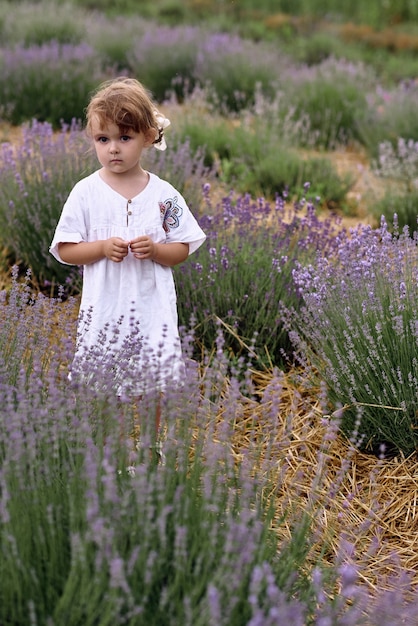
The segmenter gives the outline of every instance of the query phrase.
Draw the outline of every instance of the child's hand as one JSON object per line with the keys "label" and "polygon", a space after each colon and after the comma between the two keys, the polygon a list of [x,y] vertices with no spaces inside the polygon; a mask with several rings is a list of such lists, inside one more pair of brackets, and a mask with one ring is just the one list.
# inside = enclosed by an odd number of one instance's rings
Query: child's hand
{"label": "child's hand", "polygon": [[125,241],[119,237],[112,237],[104,241],[104,253],[107,258],[112,261],[118,263],[122,261],[128,255],[129,249],[129,242]]}
{"label": "child's hand", "polygon": [[140,259],[153,259],[155,252],[155,244],[151,238],[146,235],[137,237],[129,242],[129,246],[135,258]]}

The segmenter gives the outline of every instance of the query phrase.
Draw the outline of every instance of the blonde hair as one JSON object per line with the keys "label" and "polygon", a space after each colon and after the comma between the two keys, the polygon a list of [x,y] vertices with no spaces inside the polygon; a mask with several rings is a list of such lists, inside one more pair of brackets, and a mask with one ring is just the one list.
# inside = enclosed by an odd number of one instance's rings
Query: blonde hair
{"label": "blonde hair", "polygon": [[86,109],[86,131],[90,136],[93,117],[98,119],[102,128],[109,122],[116,124],[122,132],[132,130],[137,133],[141,132],[147,134],[152,128],[155,132],[155,143],[161,142],[163,137],[163,129],[159,127],[157,117],[158,111],[152,101],[150,93],[138,80],[125,77],[120,77],[102,83],[92,97]]}

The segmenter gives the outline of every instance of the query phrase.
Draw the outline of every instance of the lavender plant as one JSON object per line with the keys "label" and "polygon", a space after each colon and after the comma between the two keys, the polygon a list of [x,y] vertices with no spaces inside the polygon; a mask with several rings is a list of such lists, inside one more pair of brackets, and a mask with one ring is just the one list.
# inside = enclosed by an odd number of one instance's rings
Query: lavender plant
{"label": "lavender plant", "polygon": [[[359,571],[343,552],[333,565],[323,568],[307,559],[313,538],[310,517],[285,519],[294,529],[289,542],[279,541],[271,528],[272,509],[267,507],[260,495],[271,490],[265,479],[277,465],[277,458],[266,456],[261,468],[256,447],[250,446],[240,463],[231,450],[231,435],[241,411],[240,387],[234,378],[220,390],[226,366],[221,332],[217,339],[217,359],[212,368],[206,363],[204,379],[199,379],[191,368],[187,368],[186,393],[168,392],[163,403],[167,419],[166,466],[155,466],[148,453],[152,398],[140,407],[139,448],[132,409],[127,401],[121,408],[114,395],[90,386],[70,385],[65,374],[73,352],[73,308],[68,304],[30,292],[27,284],[13,279],[9,295],[1,292],[0,313],[16,330],[12,349],[9,342],[9,326],[0,325],[0,550],[0,621],[11,626],[30,623],[76,626],[99,623],[108,626],[154,624],[197,626],[271,626],[288,621],[296,626],[324,623],[364,624],[377,623],[386,626],[393,624],[393,615],[408,620],[417,610],[416,597],[407,605],[408,581],[401,580],[394,591],[370,597],[358,580]],[[280,402],[280,386],[273,383],[265,397],[266,409],[273,413]],[[30,366],[17,368],[14,378],[8,373],[5,360],[24,363],[31,354]],[[320,470],[312,486],[312,504],[317,500],[324,463],[319,461]],[[274,442],[281,428],[276,414],[267,436]],[[326,436],[322,454],[332,441]],[[184,338],[186,355],[191,343]],[[341,593],[332,593],[337,583]],[[275,482],[274,492],[282,488]]]}
{"label": "lavender plant", "polygon": [[228,33],[214,34],[197,27],[188,26],[168,27],[149,25],[141,39],[137,40],[127,60],[131,69],[150,89],[158,100],[164,99],[170,91],[174,91],[178,97],[183,98],[192,91],[195,85],[206,87],[209,100],[227,112],[241,110],[254,101],[256,87],[273,96],[275,75],[270,69],[283,61],[275,50],[264,44],[258,45]]}
{"label": "lavender plant", "polygon": [[[285,51],[267,41],[273,37],[266,26],[229,24],[230,15],[223,4],[211,23],[205,21],[205,28],[177,24],[180,19],[196,24],[191,16],[196,8],[142,6],[141,15],[127,8],[126,1],[113,5],[111,18],[105,11],[90,13],[82,10],[83,1],[74,6],[64,3],[56,6],[44,0],[33,5],[26,3],[18,4],[16,10],[10,11],[6,2],[0,15],[0,26],[3,45],[10,45],[10,50],[3,48],[4,65],[12,68],[5,78],[13,85],[14,98],[5,103],[21,110],[27,121],[33,117],[52,120],[52,116],[35,109],[36,101],[46,108],[43,91],[50,93],[62,112],[65,101],[75,100],[76,83],[86,83],[86,76],[95,72],[103,73],[95,83],[115,72],[127,71],[136,75],[150,87],[157,99],[163,99],[167,92],[174,89],[179,97],[183,97],[196,83],[209,87],[208,94],[214,103],[228,112],[240,110],[254,101],[257,87],[270,97],[275,97],[278,85],[287,95],[299,112],[308,111],[322,145],[334,145],[335,141],[347,141],[354,137],[375,146],[390,135],[403,135],[406,128],[415,128],[413,103],[415,87],[412,79],[395,90],[393,103],[382,116],[375,105],[364,108],[364,97],[376,87],[376,79],[369,67],[329,57],[332,41],[321,33],[314,33],[308,38],[290,39]],[[37,88],[36,97],[27,97],[21,85],[39,85],[41,77],[30,71],[27,56],[20,50],[19,46],[32,46],[30,56],[39,58],[33,62],[39,65],[45,88]],[[63,79],[75,73],[74,65],[79,73],[61,101],[57,84],[62,87]],[[144,19],[147,15],[169,20],[170,12],[178,22],[170,28]],[[54,46],[59,48],[65,70],[58,75],[51,58],[57,56]],[[400,71],[400,78],[415,75],[413,61],[407,56],[403,59],[413,65]],[[302,68],[289,61],[300,59],[302,54],[315,68]],[[89,51],[84,45],[85,59],[80,58],[71,48],[81,46],[82,41],[90,43]],[[238,36],[239,31],[253,33],[256,41]],[[370,53],[367,58],[371,58],[380,70],[382,62]],[[248,12],[237,9],[238,22]],[[384,57],[385,71],[393,59]],[[122,28],[126,37],[118,39],[116,34]],[[75,109],[66,120],[80,116]],[[211,15],[209,8],[200,7],[204,14]],[[350,54],[357,60],[361,55],[358,51]],[[342,53],[338,45],[334,50],[341,57]],[[71,55],[77,57],[73,63],[68,60]],[[126,11],[130,18],[119,16]],[[11,113],[6,107],[2,115]],[[48,82],[47,73],[53,75]],[[16,65],[25,66],[24,71]],[[284,21],[291,28],[290,21]]]}
{"label": "lavender plant", "polygon": [[398,136],[395,146],[390,141],[382,142],[379,146],[379,153],[377,158],[373,163],[373,172],[380,177],[395,180],[408,188],[416,183],[418,176],[418,143],[412,139],[406,139]]}
{"label": "lavender plant", "polygon": [[0,50],[0,116],[15,126],[34,119],[50,122],[56,128],[60,128],[62,122],[70,123],[73,118],[82,119],[89,92],[108,76],[102,69],[100,59],[96,52],[86,43],[76,45],[68,44],[61,45],[55,41],[38,46],[5,48]]}
{"label": "lavender plant", "polygon": [[69,2],[61,2],[57,3],[50,0],[42,0],[38,2],[22,2],[14,3],[12,12],[8,3],[3,1],[0,7],[1,39],[3,45],[7,44],[13,47],[17,44],[27,47],[38,46],[54,41],[63,44],[78,44],[86,39],[86,21],[89,15],[80,8],[76,9]]}
{"label": "lavender plant", "polygon": [[[311,138],[315,133],[317,146],[334,147],[336,142],[345,142],[358,137],[358,129],[367,109],[365,95],[375,84],[374,76],[361,65],[328,59],[314,68],[302,68],[291,62],[291,57],[265,41],[257,43],[229,33],[215,33],[197,26],[162,26],[139,17],[110,19],[102,14],[91,17],[88,13],[83,28],[85,43],[66,43],[64,32],[59,43],[48,39],[49,23],[42,32],[42,23],[35,20],[32,34],[26,31],[24,48],[19,38],[10,48],[2,48],[0,58],[0,93],[2,104],[1,116],[15,124],[35,118],[50,121],[58,128],[63,118],[67,123],[74,117],[81,118],[87,95],[101,80],[117,73],[129,72],[145,83],[157,100],[161,101],[174,92],[181,101],[198,85],[205,90],[207,99],[222,113],[238,112],[255,104],[261,92],[268,100],[275,100],[279,91],[286,94],[286,112],[293,111],[293,118],[310,118]],[[78,15],[72,20],[63,21],[76,31],[82,22]],[[122,40],[115,35],[122,28],[126,36]],[[60,18],[58,14],[50,22],[55,25]],[[25,48],[32,40],[39,43]]]}
{"label": "lavender plant", "polygon": [[330,150],[354,140],[360,141],[359,124],[368,111],[366,97],[367,91],[373,84],[375,80],[372,72],[362,64],[358,63],[354,64],[332,59],[328,59],[313,68],[303,68],[293,73],[288,91],[290,103],[295,107],[299,115],[306,114],[310,121],[311,131],[315,131],[316,137],[316,146]]}
{"label": "lavender plant", "polygon": [[400,136],[395,146],[389,141],[384,142],[379,145],[378,157],[373,163],[373,173],[383,180],[383,184],[388,183],[388,190],[375,201],[372,212],[378,219],[383,214],[388,223],[393,222],[396,213],[398,227],[408,226],[411,233],[417,228],[418,172],[418,143],[412,139],[406,140]]}
{"label": "lavender plant", "polygon": [[214,181],[217,173],[215,167],[205,164],[204,148],[200,147],[193,148],[189,139],[178,132],[172,132],[169,139],[171,149],[164,151],[148,150],[144,157],[144,167],[160,175],[171,182],[176,188],[180,190],[187,199],[187,203],[196,214],[200,213],[202,201],[202,187],[203,181],[209,183]]}
{"label": "lavender plant", "polygon": [[[13,280],[9,299],[3,294],[1,311],[17,329],[11,355],[17,361],[31,352],[31,367],[20,368],[13,379],[2,368],[0,436],[0,529],[2,558],[0,562],[0,620],[9,624],[42,623],[78,625],[98,622],[105,624],[211,624],[221,611],[221,624],[242,624],[243,617],[249,621],[263,599],[263,583],[270,570],[280,582],[280,559],[249,467],[237,471],[225,439],[227,423],[220,430],[225,437],[216,443],[205,423],[216,424],[216,407],[198,397],[198,380],[189,371],[188,394],[167,393],[164,402],[170,416],[166,443],[167,465],[156,469],[148,454],[150,406],[144,402],[140,428],[141,446],[137,451],[134,439],[121,437],[133,425],[128,403],[122,417],[114,396],[90,386],[71,386],[63,375],[72,351],[68,336],[72,334],[73,316],[60,309],[60,333],[53,332],[56,309],[61,303],[28,293],[28,287]],[[295,571],[295,580],[280,595],[282,611],[301,610],[291,596],[291,589],[309,587]],[[1,364],[10,356],[8,328],[0,328]],[[41,350],[50,357],[46,367],[36,357]],[[211,388],[219,373],[219,367],[206,380]],[[250,576],[254,568],[266,572],[260,577]],[[194,428],[202,434],[192,440]],[[250,583],[253,591],[250,603],[248,597]],[[134,470],[126,469],[127,463],[135,464]]]}
{"label": "lavender plant", "polygon": [[338,220],[331,218],[322,221],[317,217],[314,204],[303,199],[290,207],[286,205],[284,197],[278,196],[275,203],[270,203],[263,198],[253,199],[249,195],[239,196],[229,195],[216,205],[212,207],[209,189],[206,185],[205,190],[207,209],[201,219],[201,224],[207,235],[206,243],[189,261],[177,268],[175,273],[177,288],[182,295],[179,299],[179,316],[181,323],[187,326],[192,316],[195,320],[199,338],[209,350],[214,344],[216,333],[216,320],[220,319],[230,330],[226,348],[238,356],[243,344],[252,345],[261,363],[283,364],[284,355],[288,353],[290,347],[287,334],[284,330],[279,305],[281,301],[298,308],[299,298],[293,287],[292,271],[296,262],[305,263],[314,259],[318,250],[325,255],[331,254],[335,244],[335,234]]}
{"label": "lavender plant", "polygon": [[[279,70],[286,61],[275,48],[264,44],[256,44],[242,38],[224,33],[208,34],[200,44],[197,53],[194,71],[195,81],[202,86],[208,86],[208,99],[227,111],[239,111],[254,103],[257,89],[268,96],[273,97],[277,89]],[[273,74],[272,67],[276,68]]]}
{"label": "lavender plant", "polygon": [[[34,367],[40,375],[38,383],[42,385],[42,380],[49,367],[51,355],[51,349],[50,345],[51,337],[56,335],[56,331],[59,321],[59,307],[60,299],[49,298],[41,294],[37,295],[31,291],[30,285],[31,279],[29,271],[23,280],[19,280],[18,267],[14,266],[11,272],[11,286],[9,290],[4,289],[0,292],[1,300],[0,304],[2,315],[2,321],[0,333],[0,341],[1,383],[11,390],[22,381],[22,393]],[[66,307],[68,311],[75,305],[70,299]]]}
{"label": "lavender plant", "polygon": [[193,88],[195,82],[194,71],[196,55],[204,37],[204,33],[200,28],[188,26],[168,27],[149,24],[142,37],[136,40],[130,54],[127,55],[129,66],[137,77],[150,89],[157,101],[162,101],[167,97],[170,91],[174,91],[182,99],[186,93]]}
{"label": "lavender plant", "polygon": [[[111,19],[103,13],[95,11],[94,19],[85,19],[86,37],[96,52],[99,54],[103,67],[110,67],[114,68],[118,75],[125,72],[133,73],[135,68],[131,66],[130,59],[135,57],[134,53],[136,42],[142,38],[147,32],[150,27],[150,23],[136,15],[127,16],[118,14],[114,15]],[[141,81],[145,81],[140,72],[139,77]],[[125,33],[123,37],[120,36],[121,32]]]}
{"label": "lavender plant", "polygon": [[380,144],[387,142],[391,142],[395,150],[399,136],[407,141],[411,140],[418,141],[418,127],[415,113],[417,104],[418,90],[414,80],[400,80],[395,88],[384,88],[379,85],[373,90],[369,88],[367,97],[368,103],[368,109],[367,114],[363,119],[359,119],[359,126],[362,142],[366,147],[373,159],[379,158]]}
{"label": "lavender plant", "polygon": [[384,454],[400,452],[407,456],[417,450],[417,414],[418,368],[416,356],[417,336],[417,237],[409,235],[408,231],[390,233],[384,218],[380,229],[358,228],[349,234],[339,235],[336,255],[331,258],[322,257],[309,267],[298,266],[294,272],[294,280],[305,305],[292,318],[298,332],[291,331],[291,335],[303,358],[312,363],[328,386],[330,406],[342,408],[341,429],[362,449]]}
{"label": "lavender plant", "polygon": [[388,223],[397,223],[402,228],[407,226],[411,233],[417,229],[418,213],[417,209],[418,201],[418,190],[414,188],[404,194],[400,189],[396,192],[396,187],[394,187],[374,202],[371,214],[379,221],[383,215]]}
{"label": "lavender plant", "polygon": [[44,282],[64,284],[69,281],[76,281],[77,273],[73,268],[61,266],[50,258],[48,250],[60,212],[71,188],[81,177],[91,172],[95,165],[95,156],[87,151],[87,143],[79,125],[75,122],[68,128],[64,126],[60,133],[54,134],[51,124],[35,122],[23,128],[23,136],[21,145],[3,144],[0,161],[0,218],[2,225],[2,244],[14,253],[15,259],[31,268],[34,278],[41,286]]}
{"label": "lavender plant", "polygon": [[311,180],[311,195],[320,197],[322,205],[335,208],[344,204],[347,193],[352,183],[351,177],[338,175],[330,158],[311,156],[303,157],[294,147],[300,143],[309,144],[310,133],[308,120],[296,120],[290,111],[286,114],[281,109],[280,102],[271,103],[261,94],[257,92],[257,104],[248,110],[226,118],[217,114],[196,90],[186,101],[185,109],[176,121],[179,131],[179,137],[188,137],[193,152],[198,150],[204,153],[204,163],[208,166],[216,168],[216,172],[223,184],[242,194],[249,193],[254,197],[261,196],[271,199],[287,190],[290,197],[300,194],[304,181]]}

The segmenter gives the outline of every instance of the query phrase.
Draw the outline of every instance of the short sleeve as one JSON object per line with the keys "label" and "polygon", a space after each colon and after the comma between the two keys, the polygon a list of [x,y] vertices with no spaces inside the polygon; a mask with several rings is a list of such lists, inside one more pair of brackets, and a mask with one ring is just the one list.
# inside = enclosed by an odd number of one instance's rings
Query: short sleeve
{"label": "short sleeve", "polygon": [[79,187],[77,184],[70,193],[67,200],[64,205],[61,216],[57,225],[55,232],[49,251],[60,263],[68,264],[60,258],[58,245],[61,243],[79,243],[83,241],[87,241],[87,227],[84,212],[82,208],[83,204]]}
{"label": "short sleeve", "polygon": [[200,247],[205,240],[206,236],[188,206],[184,198],[175,188],[170,185],[165,185],[161,193],[159,202],[160,214],[163,228],[166,234],[166,239],[167,243],[174,242],[188,243],[189,247],[189,255]]}

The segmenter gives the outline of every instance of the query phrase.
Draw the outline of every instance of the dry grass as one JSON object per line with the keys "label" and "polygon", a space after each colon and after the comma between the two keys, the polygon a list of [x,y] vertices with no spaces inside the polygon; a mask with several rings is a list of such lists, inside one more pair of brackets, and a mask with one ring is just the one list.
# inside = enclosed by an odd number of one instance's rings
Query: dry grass
{"label": "dry grass", "polygon": [[418,49],[418,37],[392,28],[386,28],[382,30],[377,30],[365,25],[359,25],[351,23],[347,23],[340,27],[340,35],[344,41],[351,43],[362,43],[371,48],[378,49],[385,49],[394,52],[416,52]]}
{"label": "dry grass", "polygon": [[22,126],[13,126],[5,122],[0,122],[0,143],[11,143],[15,144],[21,141],[22,137]]}
{"label": "dry grass", "polygon": [[[386,461],[360,452],[341,436],[332,431],[332,416],[324,416],[319,399],[319,390],[310,389],[301,372],[289,371],[281,380],[281,400],[276,423],[272,425],[271,406],[274,399],[259,403],[247,400],[242,405],[235,427],[235,435],[232,443],[235,455],[238,459],[258,442],[264,454],[270,457],[268,477],[271,491],[264,496],[273,498],[276,514],[276,530],[282,540],[289,540],[292,530],[291,520],[300,519],[303,512],[307,512],[313,521],[315,540],[311,547],[311,557],[331,562],[340,556],[345,544],[354,547],[352,557],[358,566],[362,579],[373,590],[391,587],[391,577],[401,571],[412,573],[414,585],[418,579],[418,459],[416,455],[407,459],[399,457]],[[255,375],[261,401],[271,385],[273,374],[266,372]],[[290,507],[292,514],[288,523],[283,523],[283,512]]]}

